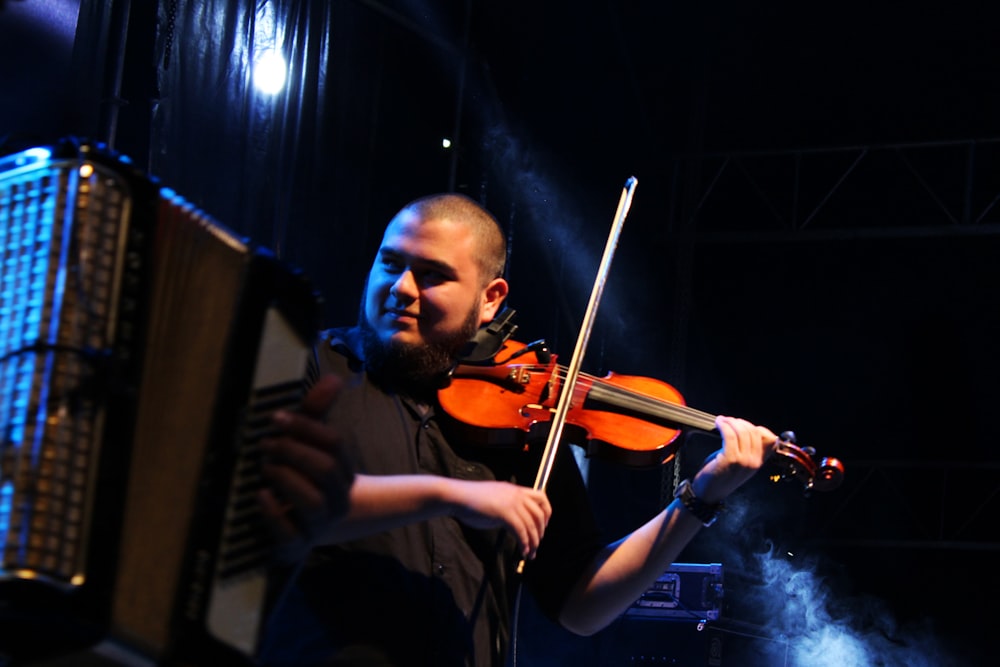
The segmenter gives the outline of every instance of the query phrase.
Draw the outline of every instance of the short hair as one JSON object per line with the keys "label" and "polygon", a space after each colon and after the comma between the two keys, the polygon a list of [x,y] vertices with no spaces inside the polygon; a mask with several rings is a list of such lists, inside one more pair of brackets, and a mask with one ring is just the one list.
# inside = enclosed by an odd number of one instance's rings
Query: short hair
{"label": "short hair", "polygon": [[469,227],[479,248],[479,253],[476,259],[481,273],[483,285],[496,278],[502,277],[506,262],[506,241],[502,228],[494,216],[480,204],[468,196],[457,193],[440,193],[425,196],[412,201],[403,207],[402,211],[411,211],[426,219],[448,219],[459,222]]}

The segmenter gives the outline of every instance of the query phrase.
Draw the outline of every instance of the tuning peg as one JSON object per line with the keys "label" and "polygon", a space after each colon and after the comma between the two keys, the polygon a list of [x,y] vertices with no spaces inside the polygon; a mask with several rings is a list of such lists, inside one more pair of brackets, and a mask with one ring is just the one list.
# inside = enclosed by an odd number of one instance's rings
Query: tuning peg
{"label": "tuning peg", "polygon": [[783,431],[779,436],[781,440],[795,445],[796,437],[793,431]]}
{"label": "tuning peg", "polygon": [[819,468],[814,480],[815,488],[820,491],[828,491],[837,488],[842,482],[844,477],[845,471],[844,465],[838,459],[831,457],[825,457],[820,462]]}

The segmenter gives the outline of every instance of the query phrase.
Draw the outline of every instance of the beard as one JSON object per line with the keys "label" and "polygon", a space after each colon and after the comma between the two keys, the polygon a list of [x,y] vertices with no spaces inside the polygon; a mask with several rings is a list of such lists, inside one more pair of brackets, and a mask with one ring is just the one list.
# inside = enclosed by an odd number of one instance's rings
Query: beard
{"label": "beard", "polygon": [[448,375],[456,361],[458,354],[478,330],[480,320],[478,308],[472,307],[459,329],[435,341],[417,345],[392,341],[385,342],[380,339],[365,316],[363,308],[359,320],[366,368],[374,382],[387,391],[403,394],[428,403],[432,402],[436,392],[446,384]]}

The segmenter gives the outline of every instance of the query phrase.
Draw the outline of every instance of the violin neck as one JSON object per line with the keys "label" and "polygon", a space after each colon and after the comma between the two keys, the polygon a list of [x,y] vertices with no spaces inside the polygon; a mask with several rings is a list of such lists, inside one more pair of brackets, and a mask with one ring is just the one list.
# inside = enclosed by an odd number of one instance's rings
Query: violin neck
{"label": "violin neck", "polygon": [[687,406],[645,395],[609,384],[594,382],[587,395],[587,403],[594,402],[607,406],[614,412],[638,417],[670,427],[691,427],[711,432],[715,427],[715,415],[693,409]]}

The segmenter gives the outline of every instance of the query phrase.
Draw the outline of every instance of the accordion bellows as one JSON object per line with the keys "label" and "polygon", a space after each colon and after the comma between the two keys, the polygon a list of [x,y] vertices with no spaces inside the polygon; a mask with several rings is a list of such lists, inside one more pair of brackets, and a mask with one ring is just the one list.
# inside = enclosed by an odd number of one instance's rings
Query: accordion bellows
{"label": "accordion bellows", "polygon": [[0,425],[0,625],[15,630],[0,637],[6,653],[31,652],[16,641],[55,628],[79,630],[80,641],[127,651],[161,664],[183,658],[188,663],[221,664],[229,655],[252,656],[264,604],[269,543],[259,521],[255,494],[260,485],[258,441],[269,431],[272,411],[296,407],[302,395],[309,355],[319,316],[319,299],[306,278],[262,248],[238,236],[104,147],[69,140],[0,157]]}

